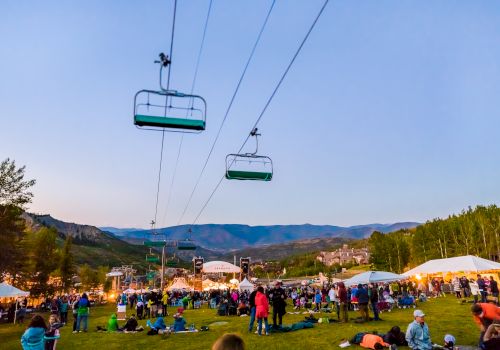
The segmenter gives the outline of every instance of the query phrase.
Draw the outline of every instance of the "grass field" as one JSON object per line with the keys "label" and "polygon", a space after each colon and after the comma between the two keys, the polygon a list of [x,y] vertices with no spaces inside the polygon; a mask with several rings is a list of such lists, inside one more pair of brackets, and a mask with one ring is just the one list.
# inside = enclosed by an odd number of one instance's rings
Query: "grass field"
{"label": "grass field", "polygon": [[[216,322],[225,321],[229,323],[219,326],[210,326],[210,331],[185,334],[173,334],[169,336],[148,336],[143,332],[133,334],[111,333],[99,333],[95,331],[97,325],[106,325],[110,314],[116,310],[113,305],[92,308],[89,320],[89,333],[72,334],[70,326],[63,327],[57,349],[99,349],[106,350],[175,348],[180,349],[209,349],[217,338],[228,331],[242,334],[248,349],[270,350],[277,349],[339,349],[338,345],[343,339],[350,338],[356,333],[362,331],[377,331],[385,334],[393,325],[399,325],[403,331],[413,319],[413,309],[396,309],[389,313],[380,314],[383,321],[360,324],[352,322],[345,324],[315,324],[314,328],[287,333],[275,334],[266,337],[247,332],[248,317],[226,317],[216,316],[216,311],[204,307],[198,310],[185,310],[185,318],[188,324],[195,323],[197,328]],[[476,345],[479,331],[470,314],[470,302],[462,306],[452,295],[445,298],[432,299],[418,306],[426,313],[426,320],[429,325],[433,342],[441,344],[445,334],[449,333],[455,336],[459,345]],[[20,338],[26,325],[9,325],[1,324],[0,329],[0,350],[21,349]],[[289,324],[303,320],[305,315],[293,315],[287,314],[284,318],[284,323]],[[323,316],[333,317],[333,314],[317,314],[316,317]],[[172,323],[172,317],[168,316],[167,323]],[[356,317],[357,313],[351,312],[350,317]],[[146,326],[143,319],[139,324]],[[358,349],[356,345],[349,349]]]}

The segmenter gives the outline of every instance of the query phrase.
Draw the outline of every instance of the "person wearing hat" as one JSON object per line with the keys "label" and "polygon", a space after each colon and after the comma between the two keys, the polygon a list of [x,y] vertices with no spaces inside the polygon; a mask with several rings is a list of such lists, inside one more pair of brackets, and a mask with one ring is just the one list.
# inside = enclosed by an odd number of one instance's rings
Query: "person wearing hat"
{"label": "person wearing hat", "polygon": [[414,350],[431,350],[433,347],[430,337],[429,329],[424,319],[425,315],[421,310],[414,310],[414,321],[408,325],[406,333],[406,340],[410,348]]}
{"label": "person wearing hat", "polygon": [[[282,317],[286,312],[285,307],[286,309],[286,294],[283,288],[281,288],[281,282],[277,280],[275,287],[272,291],[273,315],[273,327],[277,327],[282,325]],[[276,322],[278,318],[278,323]]]}

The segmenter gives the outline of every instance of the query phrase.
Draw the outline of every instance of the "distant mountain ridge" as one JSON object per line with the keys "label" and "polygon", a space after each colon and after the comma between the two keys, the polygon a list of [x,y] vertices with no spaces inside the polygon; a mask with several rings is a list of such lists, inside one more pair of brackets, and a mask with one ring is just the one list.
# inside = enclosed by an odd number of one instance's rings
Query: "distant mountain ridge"
{"label": "distant mountain ridge", "polygon": [[[297,225],[285,225],[253,226],[237,224],[224,224],[184,225],[157,229],[156,234],[164,236],[169,239],[177,240],[191,238],[202,248],[223,252],[267,245],[280,244],[301,240],[321,238],[334,238],[361,239],[369,237],[375,231],[386,233],[404,229],[412,229],[420,224],[416,222],[399,222],[392,224],[372,224],[344,227],[329,225],[313,225],[309,224]],[[143,240],[152,237],[151,230],[118,229],[106,226],[106,231],[126,241]],[[187,233],[189,228],[192,228],[192,238]]]}

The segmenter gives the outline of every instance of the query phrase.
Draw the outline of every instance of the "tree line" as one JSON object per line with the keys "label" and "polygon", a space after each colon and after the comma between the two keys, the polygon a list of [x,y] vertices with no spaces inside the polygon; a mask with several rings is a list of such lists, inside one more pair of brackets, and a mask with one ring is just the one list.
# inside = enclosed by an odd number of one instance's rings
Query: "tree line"
{"label": "tree line", "polygon": [[72,251],[72,236],[65,237],[64,241],[59,237],[56,229],[43,227],[36,231],[28,228],[23,216],[25,206],[31,202],[33,197],[31,189],[35,184],[35,180],[25,180],[25,166],[17,167],[14,161],[8,158],[0,163],[0,281],[6,280],[19,287],[29,291],[32,296],[51,295],[57,292],[68,292],[73,286],[73,277],[78,274],[82,289],[86,290],[102,285],[107,285],[106,275],[107,267],[101,267],[93,270],[88,264],[77,268]]}
{"label": "tree line", "polygon": [[374,232],[369,239],[370,255],[370,261],[375,269],[401,273],[408,267],[413,267],[432,259],[437,259],[468,255],[474,255],[488,259],[498,261],[500,257],[500,208],[495,205],[470,207],[458,214],[453,214],[444,219],[439,218],[429,221],[411,230],[402,230],[387,234]]}

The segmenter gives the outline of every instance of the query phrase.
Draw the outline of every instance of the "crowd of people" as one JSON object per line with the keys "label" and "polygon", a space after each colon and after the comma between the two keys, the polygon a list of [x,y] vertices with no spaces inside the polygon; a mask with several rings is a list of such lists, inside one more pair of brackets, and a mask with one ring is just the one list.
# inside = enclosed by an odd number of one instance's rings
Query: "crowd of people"
{"label": "crowd of people", "polygon": [[[183,310],[200,308],[204,305],[217,310],[218,315],[249,315],[248,331],[257,333],[259,335],[268,335],[282,327],[288,303],[291,313],[296,313],[301,311],[330,313],[337,316],[335,322],[348,322],[353,311],[358,313],[353,322],[362,323],[372,321],[380,321],[380,311],[384,309],[386,304],[417,307],[417,303],[424,302],[429,298],[443,296],[445,282],[441,279],[432,279],[428,281],[406,281],[378,284],[362,284],[347,286],[342,282],[327,284],[321,287],[307,286],[284,287],[279,281],[272,285],[256,285],[254,291],[222,290],[215,290],[204,292],[182,291],[163,292],[154,290],[143,293],[122,294],[117,297],[117,303],[136,311],[120,326],[115,314],[111,315],[107,325],[96,326],[98,330],[110,332],[138,332],[146,330],[138,325],[138,320],[147,319],[147,334],[161,334],[166,331],[190,331],[183,314]],[[498,301],[498,284],[493,278],[482,278],[479,274],[477,279],[455,278],[447,283],[448,287],[447,292],[453,292],[458,298],[473,297],[472,313],[480,328],[480,344],[483,349],[497,349],[500,341],[500,308],[496,305]],[[68,323],[68,313],[73,315],[73,333],[87,332],[91,303],[85,293],[80,296],[75,295],[52,298],[45,301],[43,307],[51,313],[48,324],[42,323],[39,317],[34,317],[22,339],[23,344],[43,335],[45,342],[54,346],[57,341],[59,327]],[[372,334],[368,332],[358,334],[350,341],[373,348],[377,343],[377,348],[393,345],[408,345],[414,349],[427,350],[436,345],[430,342],[429,330],[424,320],[425,314],[420,310],[414,309],[414,320],[407,328],[406,333],[402,332],[400,326],[394,326],[385,335]],[[170,309],[175,309],[172,322],[165,321]],[[20,300],[16,307],[20,310],[25,309],[26,300]],[[445,343],[454,343],[454,336],[450,335]],[[379,336],[384,342],[374,341]],[[335,320],[329,317],[330,322]]]}

